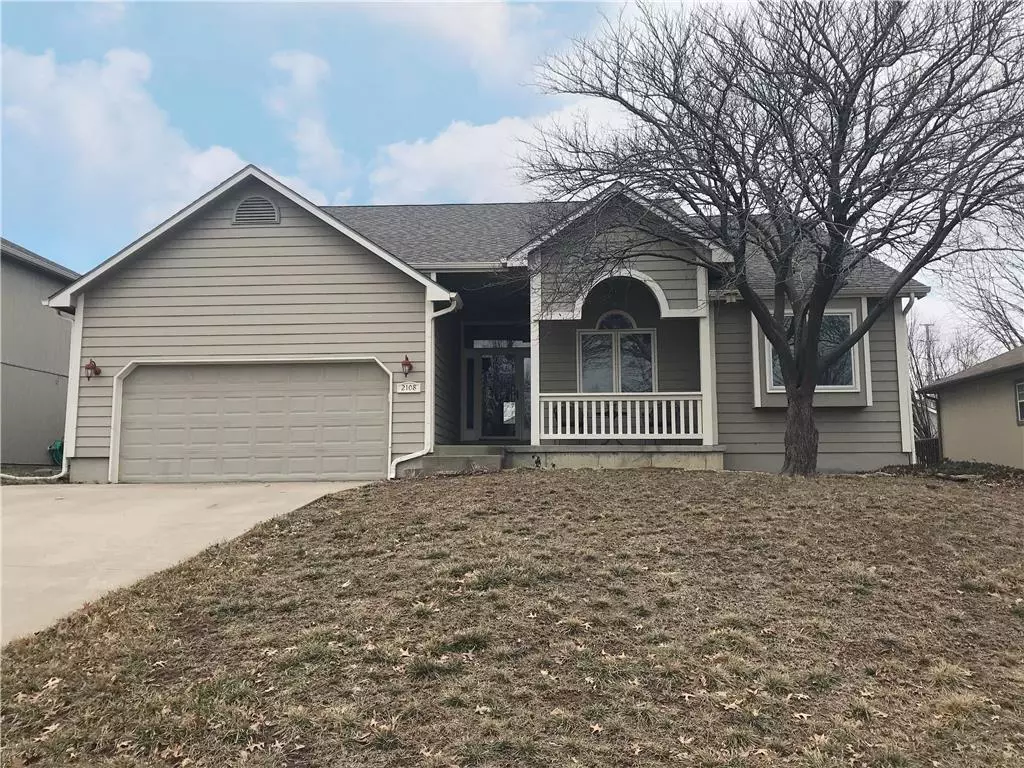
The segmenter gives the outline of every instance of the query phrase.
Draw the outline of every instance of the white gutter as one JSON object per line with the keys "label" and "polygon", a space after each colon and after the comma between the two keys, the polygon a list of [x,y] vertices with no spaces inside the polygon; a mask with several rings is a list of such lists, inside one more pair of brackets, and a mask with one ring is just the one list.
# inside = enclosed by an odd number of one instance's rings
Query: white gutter
{"label": "white gutter", "polygon": [[423,272],[438,272],[449,273],[502,271],[509,266],[503,261],[497,261],[493,262],[460,262],[411,264],[413,268]]}
{"label": "white gutter", "polygon": [[426,356],[427,356],[425,396],[425,423],[424,448],[415,452],[395,458],[391,463],[388,474],[388,479],[395,479],[397,472],[397,466],[401,463],[421,457],[430,453],[434,450],[435,441],[434,428],[434,417],[435,403],[433,390],[434,384],[434,363],[435,349],[433,327],[437,318],[462,308],[463,303],[458,293],[449,293],[450,304],[442,309],[431,312],[428,319]]}

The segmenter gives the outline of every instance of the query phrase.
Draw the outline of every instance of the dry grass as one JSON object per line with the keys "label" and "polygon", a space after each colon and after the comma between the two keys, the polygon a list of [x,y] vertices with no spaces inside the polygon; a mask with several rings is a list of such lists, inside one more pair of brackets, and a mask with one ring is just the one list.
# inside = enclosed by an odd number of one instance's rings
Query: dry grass
{"label": "dry grass", "polygon": [[885,477],[790,479],[759,475],[661,471],[523,472],[383,484],[325,499],[89,606],[56,627],[4,648],[2,707],[5,765],[171,766],[568,765],[1018,766],[1024,758],[1024,577],[1021,490]]}

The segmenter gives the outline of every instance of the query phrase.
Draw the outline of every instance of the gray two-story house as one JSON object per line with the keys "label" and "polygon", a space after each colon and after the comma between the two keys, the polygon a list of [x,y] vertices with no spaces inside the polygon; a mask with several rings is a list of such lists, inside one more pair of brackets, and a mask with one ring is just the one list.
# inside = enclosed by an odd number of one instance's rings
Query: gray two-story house
{"label": "gray two-story house", "polygon": [[[534,261],[559,226],[556,207],[544,203],[319,207],[250,165],[52,297],[49,306],[74,315],[67,446],[72,480],[105,482],[387,478],[437,467],[440,456],[487,460],[514,466],[659,466],[771,470],[781,467],[786,399],[768,346],[746,306],[698,265],[655,255],[639,256],[568,295]],[[905,316],[903,303],[884,314],[870,332],[829,374],[816,396],[822,470],[861,470],[913,460],[913,441]],[[838,334],[855,326],[892,281],[892,270],[872,259],[851,276],[828,310],[827,322]],[[771,275],[752,271],[751,280],[770,295]],[[904,290],[907,306],[928,288],[912,282]],[[555,224],[542,234],[533,225],[544,218]]]}
{"label": "gray two-story house", "polygon": [[77,280],[77,273],[3,238],[0,247],[0,326],[2,333],[0,350],[0,463],[7,465],[51,465],[47,448],[64,434],[69,368],[69,352],[72,324],[71,315],[62,316],[43,306],[48,297]]}

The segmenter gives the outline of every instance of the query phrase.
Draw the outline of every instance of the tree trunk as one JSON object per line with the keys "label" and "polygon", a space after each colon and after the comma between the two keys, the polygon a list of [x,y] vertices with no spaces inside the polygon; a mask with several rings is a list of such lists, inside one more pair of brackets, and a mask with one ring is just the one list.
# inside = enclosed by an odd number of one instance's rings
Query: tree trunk
{"label": "tree trunk", "polygon": [[819,438],[819,434],[815,422],[813,407],[813,390],[809,393],[799,389],[788,396],[788,402],[784,443],[785,449],[785,459],[781,474],[793,476],[798,475],[808,476],[816,473]]}

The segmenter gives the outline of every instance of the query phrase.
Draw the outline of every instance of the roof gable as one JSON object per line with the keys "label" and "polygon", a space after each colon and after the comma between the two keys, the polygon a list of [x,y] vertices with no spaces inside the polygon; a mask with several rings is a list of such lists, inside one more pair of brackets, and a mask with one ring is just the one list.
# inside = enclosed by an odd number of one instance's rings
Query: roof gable
{"label": "roof gable", "polygon": [[354,229],[335,218],[271,176],[255,166],[249,165],[181,210],[110,258],[98,265],[66,288],[48,299],[46,304],[51,307],[71,310],[75,305],[75,297],[100,278],[116,269],[127,260],[250,179],[258,180],[311,215],[362,246],[403,273],[425,286],[428,300],[444,301],[450,299],[450,292]]}

